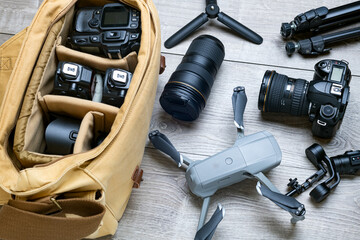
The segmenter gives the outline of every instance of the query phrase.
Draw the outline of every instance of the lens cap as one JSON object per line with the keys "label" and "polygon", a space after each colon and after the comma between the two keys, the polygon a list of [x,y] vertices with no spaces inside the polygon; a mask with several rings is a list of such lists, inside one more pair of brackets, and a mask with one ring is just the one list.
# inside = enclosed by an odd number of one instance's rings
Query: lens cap
{"label": "lens cap", "polygon": [[200,106],[196,100],[194,99],[192,95],[188,94],[185,90],[181,89],[175,89],[175,91],[171,89],[167,89],[169,90],[163,92],[162,96],[160,98],[160,103],[163,109],[169,114],[175,118],[184,121],[194,121],[199,117],[201,110]]}

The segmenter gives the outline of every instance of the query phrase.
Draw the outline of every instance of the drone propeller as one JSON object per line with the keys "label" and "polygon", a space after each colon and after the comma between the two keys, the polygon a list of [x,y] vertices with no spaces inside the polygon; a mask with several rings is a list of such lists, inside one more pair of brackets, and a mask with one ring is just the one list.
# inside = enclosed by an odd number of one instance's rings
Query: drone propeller
{"label": "drone propeller", "polygon": [[245,92],[245,88],[241,86],[234,88],[234,92],[232,98],[232,102],[234,114],[234,122],[237,128],[244,130],[243,118],[244,112],[246,105],[247,101],[247,97]]}
{"label": "drone propeller", "polygon": [[258,182],[256,187],[259,194],[267,198],[273,202],[281,208],[289,212],[293,217],[292,222],[294,223],[297,221],[302,220],[306,217],[304,217],[306,211],[304,205],[297,201],[295,198],[278,193],[271,190],[265,185]]}
{"label": "drone propeller", "polygon": [[157,130],[155,130],[149,133],[149,140],[151,141],[155,148],[170,156],[176,163],[179,166],[177,167],[181,167],[183,162],[182,156],[181,155],[175,148],[170,141],[165,135],[161,133]]}
{"label": "drone propeller", "polygon": [[225,209],[220,205],[222,204],[218,204],[217,208],[214,213],[210,219],[202,228],[198,230],[195,236],[195,240],[208,240],[212,239],[213,236],[218,225],[222,220],[223,219],[225,214]]}

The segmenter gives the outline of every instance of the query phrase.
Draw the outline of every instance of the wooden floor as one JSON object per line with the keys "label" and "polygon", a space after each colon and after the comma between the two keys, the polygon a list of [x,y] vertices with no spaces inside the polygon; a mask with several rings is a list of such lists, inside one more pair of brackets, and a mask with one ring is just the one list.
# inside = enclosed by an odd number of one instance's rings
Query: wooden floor
{"label": "wooden floor", "polygon": [[[325,4],[330,8],[338,5],[340,1],[284,0],[275,1],[267,0],[241,1],[228,0],[218,1],[222,10],[263,36],[265,42],[259,46],[246,42],[213,20],[178,46],[170,50],[163,48],[162,52],[167,60],[167,69],[160,78],[150,130],[159,129],[168,136],[180,152],[195,160],[203,159],[231,146],[236,138],[231,102],[232,89],[240,85],[245,86],[248,99],[244,120],[247,135],[267,129],[275,136],[282,150],[283,158],[281,165],[266,174],[270,179],[284,194],[287,190],[286,185],[289,178],[297,177],[301,182],[315,172],[315,168],[305,156],[304,150],[314,143],[320,143],[330,156],[341,154],[350,149],[360,149],[360,43],[353,41],[337,47],[328,55],[318,57],[306,58],[296,54],[289,58],[284,51],[284,43],[279,33],[281,23],[292,19],[298,14]],[[326,200],[319,204],[314,203],[308,195],[309,191],[296,198],[306,205],[306,220],[295,225],[290,224],[290,216],[268,200],[258,195],[255,188],[256,181],[247,180],[217,192],[211,201],[210,212],[214,211],[217,203],[221,203],[227,211],[225,217],[218,227],[213,239],[360,239],[360,176],[345,176],[335,191]],[[127,208],[115,236],[101,239],[194,239],[202,201],[190,193],[182,170],[178,168],[166,157],[148,143],[142,165],[144,172],[144,181],[139,190],[134,190]],[[350,101],[342,126],[333,139],[325,140],[314,138],[311,133],[311,126],[306,117],[300,118],[277,114],[262,115],[257,108],[258,93],[263,74],[267,70],[275,70],[283,74],[297,78],[312,79],[314,63],[325,58],[344,59],[348,61],[353,74]],[[173,119],[163,111],[159,104],[158,100],[165,84],[181,60],[192,39],[201,34],[212,34],[224,43],[226,51],[225,60],[218,74],[206,107],[198,120],[192,123],[184,123]],[[29,24],[42,0],[0,0],[0,44]],[[163,41],[201,12],[205,6],[204,0],[183,1],[155,0],[160,16]],[[342,0],[341,3],[347,3],[352,1]]]}

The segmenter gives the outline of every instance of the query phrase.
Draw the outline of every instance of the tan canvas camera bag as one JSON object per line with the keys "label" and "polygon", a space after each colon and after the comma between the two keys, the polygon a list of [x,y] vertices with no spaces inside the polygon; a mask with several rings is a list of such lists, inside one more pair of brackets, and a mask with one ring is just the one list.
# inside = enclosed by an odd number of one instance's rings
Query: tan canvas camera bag
{"label": "tan canvas camera bag", "polygon": [[[44,0],[30,26],[10,39],[0,47],[0,205],[3,205],[0,211],[0,239],[68,239],[95,238],[114,233],[127,204],[133,187],[138,187],[142,174],[139,166],[142,159],[155,96],[160,64],[160,26],[157,12],[151,0],[123,0],[122,2],[141,11],[141,46],[138,55],[134,52],[121,59],[109,59],[74,50],[65,45],[71,28],[76,7],[100,6],[117,1],[97,0]],[[119,68],[133,72],[133,77],[123,105],[119,108],[78,98],[51,94],[56,67],[59,61],[75,62],[104,72],[108,68]],[[44,154],[44,133],[50,114],[55,114],[80,119],[81,123],[73,154],[62,156]],[[92,148],[88,143],[98,129],[109,133],[99,146]]]}

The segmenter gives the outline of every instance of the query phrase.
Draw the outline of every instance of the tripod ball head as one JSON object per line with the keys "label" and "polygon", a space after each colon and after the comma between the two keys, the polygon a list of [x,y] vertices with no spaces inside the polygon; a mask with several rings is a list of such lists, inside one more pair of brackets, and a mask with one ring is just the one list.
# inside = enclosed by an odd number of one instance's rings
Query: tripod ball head
{"label": "tripod ball head", "polygon": [[285,48],[288,55],[290,55],[294,53],[295,53],[296,49],[297,51],[296,44],[293,42],[287,42]]}
{"label": "tripod ball head", "polygon": [[283,38],[288,38],[293,35],[293,28],[291,23],[282,23],[280,32]]}

